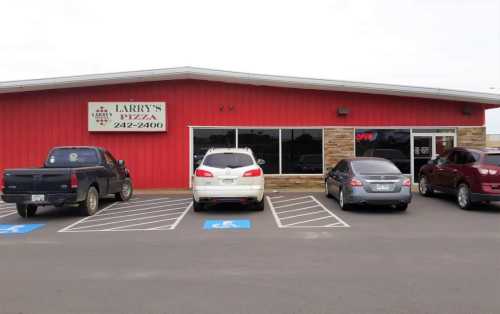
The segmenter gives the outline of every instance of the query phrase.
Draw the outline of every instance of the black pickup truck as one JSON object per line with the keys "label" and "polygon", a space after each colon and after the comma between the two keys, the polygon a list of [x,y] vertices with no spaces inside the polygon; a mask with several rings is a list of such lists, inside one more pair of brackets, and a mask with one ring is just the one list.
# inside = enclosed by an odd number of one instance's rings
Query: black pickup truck
{"label": "black pickup truck", "polygon": [[84,215],[89,216],[95,214],[98,209],[99,199],[113,193],[118,201],[126,201],[130,199],[133,192],[131,178],[123,160],[116,160],[107,150],[97,147],[56,147],[51,150],[42,168],[22,169],[4,169],[4,186],[2,198],[6,203],[16,203],[19,215],[26,218],[34,216],[38,206],[53,205],[59,207],[65,205],[78,204]]}

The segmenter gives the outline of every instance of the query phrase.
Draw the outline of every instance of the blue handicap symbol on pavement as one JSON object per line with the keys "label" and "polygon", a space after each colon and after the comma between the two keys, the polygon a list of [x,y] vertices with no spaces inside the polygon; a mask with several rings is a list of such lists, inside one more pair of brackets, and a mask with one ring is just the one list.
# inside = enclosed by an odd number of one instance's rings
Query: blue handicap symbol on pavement
{"label": "blue handicap symbol on pavement", "polygon": [[251,224],[250,220],[206,220],[204,224],[203,229],[207,230],[216,229],[249,229],[251,228]]}
{"label": "blue handicap symbol on pavement", "polygon": [[0,235],[5,234],[22,234],[29,233],[35,230],[44,226],[44,224],[21,224],[17,225],[7,224],[0,224]]}

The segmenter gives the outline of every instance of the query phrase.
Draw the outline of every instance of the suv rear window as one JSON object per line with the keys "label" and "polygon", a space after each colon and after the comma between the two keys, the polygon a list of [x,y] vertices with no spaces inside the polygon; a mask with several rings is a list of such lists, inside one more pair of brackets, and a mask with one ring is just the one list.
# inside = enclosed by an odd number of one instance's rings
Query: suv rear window
{"label": "suv rear window", "polygon": [[97,165],[99,161],[98,156],[96,150],[87,148],[64,148],[60,149],[56,149],[51,152],[46,163],[46,167],[53,168],[69,168],[78,167],[93,166]]}
{"label": "suv rear window", "polygon": [[353,169],[356,173],[361,174],[401,174],[400,170],[392,163],[387,161],[377,160],[356,160],[351,163]]}
{"label": "suv rear window", "polygon": [[484,163],[487,164],[491,164],[495,165],[500,166],[500,154],[486,154],[484,158]]}
{"label": "suv rear window", "polygon": [[236,168],[249,166],[254,164],[253,160],[248,154],[236,153],[216,153],[214,154],[207,155],[203,163],[205,166],[217,168]]}

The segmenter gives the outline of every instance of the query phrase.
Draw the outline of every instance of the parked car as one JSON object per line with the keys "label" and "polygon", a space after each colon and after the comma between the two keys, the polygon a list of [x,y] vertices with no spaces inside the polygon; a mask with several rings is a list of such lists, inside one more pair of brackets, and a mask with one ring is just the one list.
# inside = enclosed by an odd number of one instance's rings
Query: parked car
{"label": "parked car", "polygon": [[436,191],[445,193],[455,195],[459,207],[463,209],[468,209],[475,203],[481,202],[500,201],[500,148],[470,149],[458,147],[446,152],[422,167],[419,173],[419,190],[421,195],[430,196]]}
{"label": "parked car", "polygon": [[357,157],[359,158],[345,159],[341,160],[335,167],[328,172],[325,178],[325,192],[328,197],[333,197],[337,199],[342,210],[347,210],[354,205],[392,205],[397,209],[402,211],[406,210],[412,198],[411,189],[411,182],[409,178],[401,173],[399,169],[390,161],[382,158],[364,157]]}
{"label": "parked car", "polygon": [[216,148],[208,150],[200,164],[194,172],[192,183],[193,187],[193,207],[194,211],[200,211],[204,209],[205,205],[226,202],[232,202],[253,205],[256,210],[264,210],[264,177],[263,172],[260,166],[266,162],[260,159],[256,161],[251,150],[247,148]]}
{"label": "parked car", "polygon": [[118,201],[126,201],[131,198],[133,191],[131,178],[123,160],[116,161],[110,152],[102,148],[94,147],[56,147],[51,150],[42,168],[22,169],[4,169],[4,186],[2,198],[6,203],[16,203],[19,215],[26,218],[34,216],[38,206],[52,205],[59,206],[70,204],[78,204],[84,214],[88,216],[95,214],[98,209],[99,198],[113,193]]}

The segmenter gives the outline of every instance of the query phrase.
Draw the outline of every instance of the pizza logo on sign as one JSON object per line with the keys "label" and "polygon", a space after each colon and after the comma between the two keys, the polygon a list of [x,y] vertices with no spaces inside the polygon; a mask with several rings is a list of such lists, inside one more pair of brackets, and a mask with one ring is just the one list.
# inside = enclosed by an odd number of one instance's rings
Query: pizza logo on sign
{"label": "pizza logo on sign", "polygon": [[98,124],[102,126],[106,125],[109,121],[112,114],[105,108],[106,107],[101,106],[93,113],[93,117]]}

